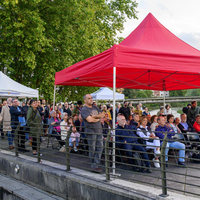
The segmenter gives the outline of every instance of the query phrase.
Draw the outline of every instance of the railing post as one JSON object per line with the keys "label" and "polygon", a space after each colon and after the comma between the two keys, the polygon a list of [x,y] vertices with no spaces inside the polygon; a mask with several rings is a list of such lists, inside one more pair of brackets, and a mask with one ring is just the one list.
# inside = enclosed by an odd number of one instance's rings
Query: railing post
{"label": "railing post", "polygon": [[108,133],[105,143],[105,164],[106,176],[106,180],[109,181],[110,179],[110,175],[109,160],[109,144],[111,133],[111,129]]}
{"label": "railing post", "polygon": [[40,163],[41,162],[40,149],[40,142],[41,138],[40,137],[40,132],[39,134],[40,128],[39,131],[38,131],[37,132],[37,162]]}
{"label": "railing post", "polygon": [[71,126],[67,134],[66,141],[65,140],[66,144],[66,170],[69,171],[70,169],[70,162],[69,147],[69,140],[72,130],[72,126]]}
{"label": "railing post", "polygon": [[162,194],[159,196],[166,197],[168,196],[167,191],[167,184],[166,175],[166,171],[165,156],[165,151],[167,143],[167,137],[168,133],[166,132],[164,137],[161,149],[161,169],[162,185]]}
{"label": "railing post", "polygon": [[15,150],[15,156],[18,157],[18,133],[21,123],[19,122],[16,129],[15,128],[14,136]]}

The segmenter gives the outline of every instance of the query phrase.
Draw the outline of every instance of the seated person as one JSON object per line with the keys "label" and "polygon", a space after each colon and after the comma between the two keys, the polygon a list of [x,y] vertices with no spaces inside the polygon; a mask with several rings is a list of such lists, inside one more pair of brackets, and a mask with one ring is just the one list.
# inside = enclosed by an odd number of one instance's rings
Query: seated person
{"label": "seated person", "polygon": [[147,127],[150,132],[151,128],[150,130],[151,123],[151,115],[149,114],[145,117],[147,117]]}
{"label": "seated person", "polygon": [[133,125],[137,127],[139,126],[139,114],[138,113],[134,113],[133,115],[133,119],[131,120],[130,121],[130,125]]}
{"label": "seated person", "polygon": [[195,130],[192,125],[188,122],[187,121],[187,115],[184,113],[183,113],[180,115],[181,121],[178,125],[178,126],[182,133],[193,132],[195,132]]}
{"label": "seated person", "polygon": [[167,125],[172,129],[174,133],[181,133],[181,132],[177,125],[176,124],[175,122],[174,124],[174,115],[170,114],[168,114],[167,117]]}
{"label": "seated person", "polygon": [[200,116],[198,113],[195,118],[196,120],[193,125],[194,128],[196,132],[200,133]]}
{"label": "seated person", "polygon": [[51,118],[48,120],[48,124],[50,124],[49,128],[49,132],[51,135],[52,133],[54,137],[55,136],[61,146],[65,145],[65,142],[61,140],[61,135],[60,122],[61,122],[59,118],[55,115],[57,115],[56,111],[52,110],[50,113]]}
{"label": "seated person", "polygon": [[67,128],[68,114],[64,112],[62,116],[63,120],[60,124],[61,132],[61,138],[64,142],[65,141],[67,134],[68,128]]}
{"label": "seated person", "polygon": [[[147,172],[150,173],[151,173],[151,168],[150,170],[151,165],[147,154],[145,150],[142,146],[138,145],[137,136],[135,133],[136,129],[136,126],[133,125],[129,127],[129,126],[126,125],[126,120],[123,114],[117,116],[117,120],[118,124],[116,131],[116,144],[118,148],[121,148],[125,150],[129,150],[130,151],[126,151],[126,155],[130,158],[128,159],[130,164],[134,164],[132,157],[133,153],[132,150],[140,151],[144,153],[140,153],[143,159],[145,159],[145,163],[147,168]],[[133,167],[133,170],[138,171],[139,171],[139,168],[135,167]],[[132,130],[129,129],[131,128]]]}
{"label": "seated person", "polygon": [[147,128],[147,117],[143,116],[145,117],[142,117],[140,121],[140,125],[137,129],[137,135],[142,138],[143,138],[142,141],[143,144],[146,144],[146,149],[152,149],[154,150],[155,158],[153,158],[154,164],[156,168],[160,168],[160,166],[158,156],[160,153],[160,142],[159,138],[154,135],[154,133],[150,133]]}
{"label": "seated person", "polygon": [[[175,141],[173,141],[172,136],[176,135],[175,134],[173,130],[168,126],[165,123],[165,118],[161,116],[158,119],[158,126],[155,131],[156,131],[156,136],[157,136],[161,139],[164,139],[165,133],[166,132],[167,132],[167,136],[169,140],[167,143],[165,151],[165,162],[169,161],[168,160],[168,156],[167,156],[169,151],[169,147],[173,148],[177,148],[180,149],[179,152],[179,159],[178,164],[183,166],[187,166],[184,164],[185,160],[185,145],[179,142]],[[163,141],[161,140],[161,146]],[[167,164],[166,166],[168,166]]]}
{"label": "seated person", "polygon": [[151,123],[150,130],[154,132],[158,124],[157,122],[158,116],[157,115],[153,115],[151,118]]}

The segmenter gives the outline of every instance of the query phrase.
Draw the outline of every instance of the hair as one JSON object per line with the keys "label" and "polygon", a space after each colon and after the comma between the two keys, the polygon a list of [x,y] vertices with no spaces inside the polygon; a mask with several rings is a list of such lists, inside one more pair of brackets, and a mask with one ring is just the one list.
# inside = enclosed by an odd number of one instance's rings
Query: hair
{"label": "hair", "polygon": [[151,118],[151,123],[153,123],[155,118],[159,116],[156,115],[153,115]]}
{"label": "hair", "polygon": [[163,105],[162,107],[161,105],[160,110],[164,109]]}
{"label": "hair", "polygon": [[184,115],[188,116],[184,113],[183,113],[179,116],[182,117]]}
{"label": "hair", "polygon": [[72,116],[70,116],[67,121],[68,126],[70,124],[69,120],[71,119],[72,120],[72,124],[74,127],[74,124]]}
{"label": "hair", "polygon": [[50,113],[51,116],[53,113],[56,113],[55,109],[54,111],[53,109]]}
{"label": "hair", "polygon": [[200,117],[200,114],[198,114],[194,117],[196,118]]}
{"label": "hair", "polygon": [[128,120],[130,120],[132,116],[133,115],[129,115]]}
{"label": "hair", "polygon": [[35,99],[31,99],[29,104],[32,105],[33,102],[38,101]]}
{"label": "hair", "polygon": [[12,104],[14,100],[18,100],[15,98],[14,98],[11,100]]}
{"label": "hair", "polygon": [[64,112],[63,113],[61,116],[62,119],[64,119],[64,117],[67,113],[68,116],[68,113]]}
{"label": "hair", "polygon": [[169,123],[169,119],[175,116],[171,114],[168,114],[167,116],[167,120]]}
{"label": "hair", "polygon": [[128,101],[124,101],[124,105],[126,102]]}
{"label": "hair", "polygon": [[147,117],[145,116],[144,116],[139,120],[140,124],[146,119],[148,121]]}
{"label": "hair", "polygon": [[187,104],[187,106],[191,106],[191,104]]}
{"label": "hair", "polygon": [[78,116],[75,112],[72,116],[72,118],[76,116]]}
{"label": "hair", "polygon": [[136,108],[139,104],[138,102],[136,105]]}
{"label": "hair", "polygon": [[168,106],[169,106],[171,105],[167,104],[166,103],[165,108],[166,110]]}
{"label": "hair", "polygon": [[125,117],[124,116],[122,113],[118,113],[117,117],[117,121],[119,121],[121,117]]}
{"label": "hair", "polygon": [[190,104],[193,104],[198,101],[194,100],[190,102],[192,103]]}
{"label": "hair", "polygon": [[162,117],[163,116],[159,116],[157,120],[158,121],[160,121]]}
{"label": "hair", "polygon": [[85,94],[83,97],[83,100],[86,100],[86,96],[89,94]]}
{"label": "hair", "polygon": [[137,115],[140,115],[138,113],[134,113],[132,116],[133,118]]}

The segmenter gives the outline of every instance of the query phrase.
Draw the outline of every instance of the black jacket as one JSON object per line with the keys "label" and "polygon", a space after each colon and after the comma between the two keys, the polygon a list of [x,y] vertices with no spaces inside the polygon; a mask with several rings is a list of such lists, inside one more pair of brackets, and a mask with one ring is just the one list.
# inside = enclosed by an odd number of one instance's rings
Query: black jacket
{"label": "black jacket", "polygon": [[17,126],[19,121],[18,116],[23,115],[25,114],[21,108],[21,111],[18,111],[17,107],[12,106],[10,107],[11,121],[11,125],[15,126],[12,128],[16,128],[16,126]]}
{"label": "black jacket", "polygon": [[64,107],[63,112],[68,114],[68,116],[69,118],[72,114],[71,110],[69,109],[70,108],[66,109]]}
{"label": "black jacket", "polygon": [[192,125],[188,122],[186,122],[188,125],[188,130],[186,131],[183,126],[183,125],[179,123],[178,126],[178,127],[181,131],[183,133],[192,132],[196,132]]}
{"label": "black jacket", "polygon": [[125,117],[127,121],[131,113],[130,112],[130,108],[128,107],[124,108],[126,107],[122,106],[119,111],[119,113],[123,114]]}

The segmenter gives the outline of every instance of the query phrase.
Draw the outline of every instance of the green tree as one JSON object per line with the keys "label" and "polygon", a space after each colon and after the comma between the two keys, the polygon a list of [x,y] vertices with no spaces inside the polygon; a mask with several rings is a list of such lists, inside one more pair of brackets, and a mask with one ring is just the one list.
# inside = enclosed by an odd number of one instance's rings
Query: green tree
{"label": "green tree", "polygon": [[124,95],[125,93],[125,97],[128,98],[132,99],[135,98],[146,98],[151,97],[153,96],[153,92],[150,90],[146,90],[130,89],[124,89],[123,92]]}
{"label": "green tree", "polygon": [[175,97],[181,96],[185,96],[187,92],[187,90],[175,90],[173,91],[169,91],[169,96],[177,96]]}
{"label": "green tree", "polygon": [[[117,32],[123,31],[123,25],[127,18],[136,18],[136,12],[137,2],[130,0],[99,0],[95,1],[87,0],[33,0],[29,1],[25,0],[2,0],[0,12],[1,25],[0,40],[0,45],[1,49],[0,56],[0,67],[2,71],[7,73],[13,79],[25,85],[35,88],[39,88],[40,94],[43,94],[46,99],[53,99],[53,89],[55,73],[82,60],[97,54],[111,47],[114,43],[118,43],[121,38],[116,38]],[[97,88],[60,86],[58,92],[58,99],[62,99],[67,98],[73,100],[81,98],[83,94],[93,92]]]}

